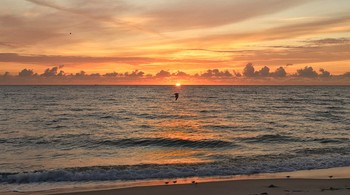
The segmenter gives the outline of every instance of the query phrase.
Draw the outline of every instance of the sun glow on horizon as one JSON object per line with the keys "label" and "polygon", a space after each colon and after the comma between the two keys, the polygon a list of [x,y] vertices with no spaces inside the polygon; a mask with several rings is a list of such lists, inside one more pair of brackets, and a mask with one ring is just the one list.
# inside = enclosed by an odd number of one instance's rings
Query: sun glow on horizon
{"label": "sun glow on horizon", "polygon": [[181,85],[182,84],[178,82],[174,85],[177,87],[180,87]]}

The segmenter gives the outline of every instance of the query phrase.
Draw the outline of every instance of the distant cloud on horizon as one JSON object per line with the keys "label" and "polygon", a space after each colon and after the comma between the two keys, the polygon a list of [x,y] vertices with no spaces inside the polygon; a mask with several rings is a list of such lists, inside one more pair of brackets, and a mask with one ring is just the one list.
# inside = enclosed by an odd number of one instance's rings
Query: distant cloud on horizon
{"label": "distant cloud on horizon", "polygon": [[[11,75],[6,72],[6,73],[0,76],[0,84],[43,84],[87,84],[91,83],[100,84],[108,83],[111,84],[116,83],[129,84],[141,84],[145,81],[145,84],[168,84],[175,81],[182,80],[189,83],[191,82],[195,84],[236,84],[240,82],[243,84],[255,84],[251,81],[259,81],[258,84],[264,84],[264,78],[267,84],[270,84],[272,78],[274,82],[280,81],[284,84],[302,83],[307,78],[313,80],[306,80],[311,83],[325,84],[333,80],[342,82],[337,82],[334,84],[350,84],[350,72],[334,76],[329,72],[324,69],[320,69],[319,73],[312,68],[307,66],[301,69],[298,69],[296,73],[292,74],[287,74],[283,67],[279,67],[275,71],[271,72],[269,67],[265,66],[259,70],[255,70],[253,63],[248,63],[244,68],[242,73],[232,70],[209,69],[205,72],[193,74],[188,74],[182,71],[172,72],[164,70],[161,70],[154,75],[146,73],[140,70],[136,70],[129,72],[120,73],[114,72],[102,74],[98,73],[86,74],[84,70],[77,73],[66,74],[63,70],[64,66],[61,65],[46,69],[43,73],[37,73],[30,69],[25,68],[16,75]],[[200,81],[206,81],[203,83]]]}

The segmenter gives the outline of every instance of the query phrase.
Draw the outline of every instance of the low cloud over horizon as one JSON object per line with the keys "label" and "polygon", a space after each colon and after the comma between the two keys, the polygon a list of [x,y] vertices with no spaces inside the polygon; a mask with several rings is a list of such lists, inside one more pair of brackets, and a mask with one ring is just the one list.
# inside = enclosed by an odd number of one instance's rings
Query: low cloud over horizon
{"label": "low cloud over horizon", "polygon": [[84,70],[76,73],[65,73],[63,65],[48,68],[42,73],[36,73],[33,69],[25,68],[15,75],[11,75],[8,71],[0,76],[0,85],[15,85],[38,84],[88,84],[133,84],[140,85],[144,84],[149,85],[172,85],[177,82],[190,85],[256,85],[269,85],[273,84],[282,85],[290,85],[299,84],[306,85],[311,84],[334,85],[350,85],[350,71],[340,75],[333,75],[328,71],[322,68],[317,71],[313,67],[309,66],[299,69],[294,73],[288,74],[284,67],[279,67],[272,71],[269,67],[265,66],[260,69],[256,69],[252,63],[247,63],[242,71],[231,70],[209,69],[204,72],[191,74],[181,71],[173,71],[161,70],[157,73],[153,75],[140,70],[136,70],[128,72],[111,72],[102,74],[98,73],[87,74]]}

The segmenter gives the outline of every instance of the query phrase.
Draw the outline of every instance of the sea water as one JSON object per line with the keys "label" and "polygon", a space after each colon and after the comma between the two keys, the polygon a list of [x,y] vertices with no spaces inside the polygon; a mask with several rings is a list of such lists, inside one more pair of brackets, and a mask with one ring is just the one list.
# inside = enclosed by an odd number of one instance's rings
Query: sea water
{"label": "sea water", "polygon": [[[109,181],[127,181],[157,179],[216,176],[241,175],[350,166],[350,87],[337,86],[149,86],[0,86],[0,186],[47,183],[57,187],[61,184]],[[174,93],[179,93],[179,99],[175,101]]]}

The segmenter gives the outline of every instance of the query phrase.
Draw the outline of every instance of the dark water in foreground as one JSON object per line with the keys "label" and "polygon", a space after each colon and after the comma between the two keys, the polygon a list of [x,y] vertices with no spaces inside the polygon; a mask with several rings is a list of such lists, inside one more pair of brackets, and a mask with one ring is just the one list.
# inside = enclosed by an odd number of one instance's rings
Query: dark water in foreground
{"label": "dark water in foreground", "polygon": [[[76,182],[116,180],[157,179],[165,178],[215,176],[289,171],[346,166],[350,166],[350,87],[270,87],[266,86],[252,87],[224,86],[183,86],[179,88],[168,86],[35,86],[18,87],[2,86],[0,90],[0,148],[1,152],[0,165],[0,184],[36,183],[45,182]],[[177,91],[180,95],[178,101],[174,101],[173,95]]]}

